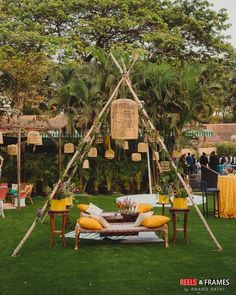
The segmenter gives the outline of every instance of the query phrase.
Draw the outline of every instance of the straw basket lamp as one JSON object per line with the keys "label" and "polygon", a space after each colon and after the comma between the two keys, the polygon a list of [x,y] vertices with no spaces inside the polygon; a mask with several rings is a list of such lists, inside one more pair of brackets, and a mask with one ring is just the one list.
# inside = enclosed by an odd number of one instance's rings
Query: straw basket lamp
{"label": "straw basket lamp", "polygon": [[159,161],[159,152],[155,151],[154,153],[153,151],[153,160],[155,161]]}
{"label": "straw basket lamp", "polygon": [[171,171],[170,166],[170,165],[169,161],[161,161],[160,164],[161,172],[166,172]]}
{"label": "straw basket lamp", "polygon": [[64,145],[64,153],[69,153],[67,154],[71,153],[74,153],[75,148],[73,143],[67,143],[65,144]]}
{"label": "straw basket lamp", "polygon": [[113,139],[121,139],[125,140],[132,139],[137,139],[138,137],[138,106],[136,102],[132,100],[128,99],[116,99],[111,105],[111,135]]}
{"label": "straw basket lamp", "polygon": [[28,131],[27,138],[27,144],[30,145],[28,144],[38,145],[42,145],[42,137],[38,131],[30,131],[29,133]]}
{"label": "straw basket lamp", "polygon": [[125,140],[123,143],[123,149],[125,150],[129,150],[129,145],[128,141]]}
{"label": "straw basket lamp", "polygon": [[141,154],[139,153],[132,153],[131,158],[132,161],[137,162],[141,161]]}
{"label": "straw basket lamp", "polygon": [[113,159],[115,157],[115,153],[114,150],[110,149],[109,149],[105,151],[105,158],[109,159]]}
{"label": "straw basket lamp", "polygon": [[3,135],[1,131],[0,134],[0,144],[3,144]]}
{"label": "straw basket lamp", "polygon": [[84,169],[89,169],[90,165],[89,167],[89,160],[87,159],[85,160],[84,161],[82,167]]}
{"label": "straw basket lamp", "polygon": [[139,142],[141,143],[138,143],[138,152],[141,153],[147,153],[148,149],[148,144],[143,142]]}
{"label": "straw basket lamp", "polygon": [[7,152],[9,155],[16,156],[17,155],[17,151],[18,149],[16,144],[10,144],[12,145],[8,145],[7,148]]}
{"label": "straw basket lamp", "polygon": [[95,147],[91,147],[88,153],[88,157],[93,158],[97,157],[97,148]]}

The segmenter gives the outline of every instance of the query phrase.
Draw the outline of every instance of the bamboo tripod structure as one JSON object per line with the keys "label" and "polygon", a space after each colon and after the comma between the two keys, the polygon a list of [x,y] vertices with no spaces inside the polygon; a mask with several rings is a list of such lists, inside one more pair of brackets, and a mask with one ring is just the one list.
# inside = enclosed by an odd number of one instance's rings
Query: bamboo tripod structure
{"label": "bamboo tripod structure", "polygon": [[[114,63],[117,67],[122,75],[122,77],[105,105],[101,111],[98,116],[99,122],[103,116],[108,109],[112,101],[116,95],[120,87],[123,83],[126,84],[132,95],[135,101],[138,105],[142,113],[143,117],[143,121],[146,126],[151,128],[156,135],[158,142],[165,152],[168,154],[168,151],[163,141],[157,132],[147,113],[138,97],[132,87],[131,83],[129,79],[129,72],[133,66],[136,61],[136,58],[131,65],[130,69],[127,71],[124,61],[122,59],[122,66],[120,66],[114,56],[110,54],[112,59]],[[72,166],[76,159],[80,156],[80,162],[86,154],[83,150],[83,147],[77,150],[67,165],[64,172],[54,187],[48,199],[45,203],[41,210],[40,216],[36,216],[34,221],[18,245],[14,250],[11,256],[13,257],[17,256],[18,253],[22,247],[33,231],[36,225],[39,221],[41,216],[44,214],[49,202],[54,196],[60,185],[64,179],[68,174]],[[173,161],[169,156],[169,161],[172,167],[176,173],[179,179],[187,193],[190,200],[192,204],[204,225],[208,233],[212,239],[216,246],[218,251],[222,251],[223,249],[212,232],[210,228],[198,207],[195,203],[187,186],[184,180],[181,175],[178,171]],[[91,134],[95,131],[98,132],[102,124],[97,125],[93,124],[83,140],[83,146],[87,144],[92,144],[95,137],[94,136],[90,139]],[[70,182],[76,171],[77,166],[75,166],[69,179]]]}

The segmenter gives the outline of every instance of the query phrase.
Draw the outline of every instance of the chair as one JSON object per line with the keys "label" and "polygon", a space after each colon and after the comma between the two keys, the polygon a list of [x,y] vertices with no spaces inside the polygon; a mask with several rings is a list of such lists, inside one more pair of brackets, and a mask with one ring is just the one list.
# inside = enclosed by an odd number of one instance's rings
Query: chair
{"label": "chair", "polygon": [[33,204],[33,201],[31,196],[33,189],[33,184],[27,183],[21,183],[21,193],[26,196],[24,197],[27,198],[30,200],[31,204]]}
{"label": "chair", "polygon": [[5,217],[3,209],[3,202],[5,202],[8,191],[8,187],[6,186],[0,186],[0,215],[2,215],[2,217]]}
{"label": "chair", "polygon": [[33,203],[33,201],[31,196],[33,189],[33,184],[27,184],[25,188],[25,189],[27,193],[26,194],[26,199],[27,197],[30,201],[32,205]]}
{"label": "chair", "polygon": [[[30,195],[32,191],[33,187],[33,185],[31,184],[26,185],[24,183],[22,186],[21,184],[20,199],[20,207],[24,207],[26,206],[25,201],[28,197],[33,205],[33,201]],[[14,197],[14,206],[17,207],[18,207],[18,197],[16,194]]]}
{"label": "chair", "polygon": [[[216,214],[219,218],[219,189],[215,188],[208,188],[207,182],[205,181],[201,181],[202,200],[203,202],[203,215],[207,217],[207,219],[209,215],[212,215],[216,216]],[[208,202],[211,197],[213,198],[213,211],[209,211],[209,202]],[[216,206],[217,203],[217,208]]]}

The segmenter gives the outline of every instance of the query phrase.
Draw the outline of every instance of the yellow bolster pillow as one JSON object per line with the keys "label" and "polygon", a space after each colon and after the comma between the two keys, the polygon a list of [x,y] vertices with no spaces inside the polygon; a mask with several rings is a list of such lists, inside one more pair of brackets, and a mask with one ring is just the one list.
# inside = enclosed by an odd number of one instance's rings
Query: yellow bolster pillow
{"label": "yellow bolster pillow", "polygon": [[150,228],[154,228],[159,227],[169,222],[170,218],[166,217],[167,216],[157,215],[152,215],[154,216],[147,217],[142,223],[143,226]]}
{"label": "yellow bolster pillow", "polygon": [[82,217],[77,220],[77,221],[82,228],[90,230],[99,230],[103,229],[102,225],[96,220],[94,218],[88,217]]}
{"label": "yellow bolster pillow", "polygon": [[81,212],[86,212],[87,208],[88,210],[89,205],[87,204],[78,204],[77,207]]}
{"label": "yellow bolster pillow", "polygon": [[136,212],[139,213],[144,213],[149,211],[153,209],[153,206],[152,205],[143,203],[142,205],[142,203],[138,205],[136,209]]}

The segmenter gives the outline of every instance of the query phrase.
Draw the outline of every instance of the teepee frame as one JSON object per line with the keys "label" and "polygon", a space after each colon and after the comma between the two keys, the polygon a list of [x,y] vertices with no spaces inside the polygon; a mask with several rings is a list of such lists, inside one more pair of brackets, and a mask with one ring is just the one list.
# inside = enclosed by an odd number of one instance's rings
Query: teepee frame
{"label": "teepee frame", "polygon": [[[111,102],[113,101],[117,94],[119,89],[122,84],[126,85],[130,91],[142,114],[142,121],[145,127],[149,128],[155,133],[157,141],[164,151],[169,154],[167,149],[162,139],[155,128],[141,102],[132,87],[131,82],[129,78],[129,73],[133,66],[137,60],[137,58],[134,59],[128,71],[122,58],[121,61],[121,66],[112,54],[110,54],[113,61],[119,70],[122,76],[107,102],[99,114],[97,120],[98,124],[94,123],[93,124],[86,135],[82,140],[82,142],[67,165],[65,170],[61,177],[55,185],[50,195],[48,200],[47,200],[32,224],[16,248],[13,252],[11,256],[13,257],[17,256],[18,253],[22,247],[33,231],[36,225],[41,219],[47,208],[49,202],[54,196],[60,185],[65,178],[69,173],[69,171],[77,158],[80,164],[87,153],[84,149],[88,144],[91,145],[95,139],[102,125],[101,121],[102,117],[108,113]],[[190,200],[197,213],[204,225],[208,233],[212,239],[216,246],[218,251],[222,251],[223,249],[217,240],[206,221],[191,195],[191,193],[180,173],[178,171],[176,166],[170,156],[169,161],[173,169],[177,175],[179,180],[182,184],[187,193]],[[73,169],[67,180],[68,184],[70,182],[76,172],[77,168],[79,164],[77,164]],[[151,178],[150,172],[149,151],[148,153],[148,170],[149,178]],[[148,134],[148,138],[150,142],[150,137]],[[151,148],[156,151],[154,147]],[[152,191],[150,187],[150,194]]]}

